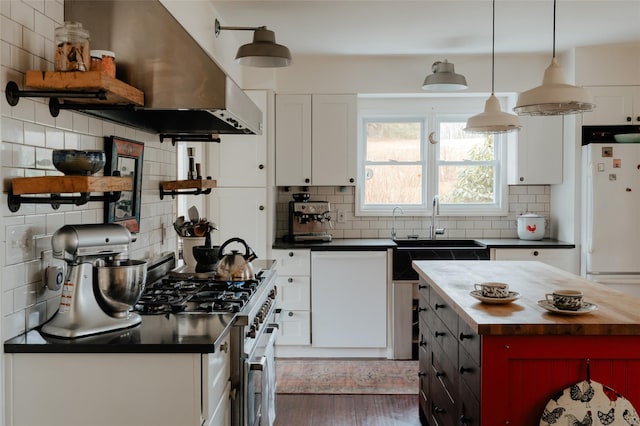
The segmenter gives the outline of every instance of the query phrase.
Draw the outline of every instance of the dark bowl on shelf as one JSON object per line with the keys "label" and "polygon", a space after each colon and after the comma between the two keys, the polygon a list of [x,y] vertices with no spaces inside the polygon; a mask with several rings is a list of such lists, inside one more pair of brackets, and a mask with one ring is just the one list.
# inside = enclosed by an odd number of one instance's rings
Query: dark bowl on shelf
{"label": "dark bowl on shelf", "polygon": [[54,167],[66,175],[87,176],[92,175],[100,170],[104,167],[106,160],[106,156],[104,151],[94,150],[70,150],[64,149],[62,150],[53,150],[52,155],[52,159]]}

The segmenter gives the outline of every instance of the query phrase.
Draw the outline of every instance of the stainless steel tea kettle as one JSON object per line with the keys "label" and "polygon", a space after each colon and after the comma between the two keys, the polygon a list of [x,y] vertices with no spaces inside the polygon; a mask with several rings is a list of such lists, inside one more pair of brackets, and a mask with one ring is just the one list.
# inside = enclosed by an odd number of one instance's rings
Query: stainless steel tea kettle
{"label": "stainless steel tea kettle", "polygon": [[[242,238],[231,238],[222,244],[219,250],[218,258],[220,259],[217,266],[215,276],[216,280],[231,281],[242,281],[251,280],[255,278],[251,261],[257,258],[256,254],[247,244]],[[224,254],[225,247],[233,242],[237,242],[245,246],[245,255],[240,254],[238,250],[232,250],[230,254]]]}

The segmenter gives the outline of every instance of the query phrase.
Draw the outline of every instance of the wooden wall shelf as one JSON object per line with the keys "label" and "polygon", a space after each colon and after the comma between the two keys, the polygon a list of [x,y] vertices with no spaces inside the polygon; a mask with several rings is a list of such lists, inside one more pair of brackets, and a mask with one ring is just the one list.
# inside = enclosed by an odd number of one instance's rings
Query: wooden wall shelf
{"label": "wooden wall shelf", "polygon": [[74,71],[70,72],[40,71],[31,70],[26,72],[25,81],[25,87],[34,88],[38,90],[20,90],[16,82],[10,81],[6,84],[5,95],[9,105],[16,106],[21,97],[50,97],[49,109],[52,116],[57,117],[61,109],[120,109],[133,108],[137,106],[144,106],[144,93],[138,89],[98,71]]}
{"label": "wooden wall shelf", "polygon": [[[62,204],[68,204],[83,205],[90,201],[103,201],[114,202],[119,199],[122,191],[131,191],[133,187],[132,177],[108,176],[38,176],[40,177],[16,178],[12,179],[12,186],[8,195],[9,209],[13,212],[18,211],[22,203],[49,204],[56,210]],[[28,197],[23,194],[52,194],[48,197]],[[100,192],[105,194],[100,196],[91,196],[91,192]],[[78,193],[81,195],[62,196],[61,193]]]}
{"label": "wooden wall shelf", "polygon": [[203,195],[211,193],[212,189],[216,187],[216,180],[212,180],[210,176],[205,179],[177,180],[175,181],[165,181],[160,183],[160,199],[162,200],[166,194],[174,197],[177,195]]}

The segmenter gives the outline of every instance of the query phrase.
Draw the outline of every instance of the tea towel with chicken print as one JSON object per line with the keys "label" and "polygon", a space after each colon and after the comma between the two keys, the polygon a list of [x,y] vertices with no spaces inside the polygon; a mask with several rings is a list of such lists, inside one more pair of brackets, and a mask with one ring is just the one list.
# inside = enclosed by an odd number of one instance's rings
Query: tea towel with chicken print
{"label": "tea towel with chicken print", "polygon": [[640,426],[640,419],[633,405],[618,392],[600,383],[590,380],[584,380],[565,389],[554,396],[548,403],[545,408],[540,421],[540,426],[564,425],[573,426],[596,426],[601,425],[610,426]]}

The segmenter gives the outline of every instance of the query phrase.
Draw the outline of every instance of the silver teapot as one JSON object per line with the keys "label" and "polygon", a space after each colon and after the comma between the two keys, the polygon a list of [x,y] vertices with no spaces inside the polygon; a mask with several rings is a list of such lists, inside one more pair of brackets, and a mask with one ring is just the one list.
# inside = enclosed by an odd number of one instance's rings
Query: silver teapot
{"label": "silver teapot", "polygon": [[[243,281],[256,279],[255,277],[251,261],[257,258],[256,254],[247,244],[242,238],[231,238],[221,245],[218,256],[219,260],[216,270],[215,279],[225,281]],[[237,242],[245,246],[245,254],[240,254],[239,250],[231,250],[231,253],[225,255],[224,251],[227,246],[233,242]]]}

